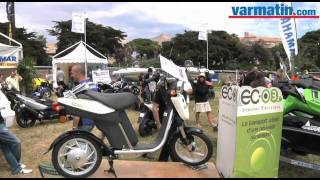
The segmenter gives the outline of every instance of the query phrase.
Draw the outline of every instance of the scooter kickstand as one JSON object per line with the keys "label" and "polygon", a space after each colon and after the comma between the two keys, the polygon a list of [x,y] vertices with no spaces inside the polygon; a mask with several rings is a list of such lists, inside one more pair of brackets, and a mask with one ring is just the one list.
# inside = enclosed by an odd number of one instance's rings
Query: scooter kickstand
{"label": "scooter kickstand", "polygon": [[107,170],[103,171],[106,172],[114,174],[115,178],[117,178],[116,171],[115,173],[114,166],[113,159],[108,159],[109,166],[110,166],[109,170]]}

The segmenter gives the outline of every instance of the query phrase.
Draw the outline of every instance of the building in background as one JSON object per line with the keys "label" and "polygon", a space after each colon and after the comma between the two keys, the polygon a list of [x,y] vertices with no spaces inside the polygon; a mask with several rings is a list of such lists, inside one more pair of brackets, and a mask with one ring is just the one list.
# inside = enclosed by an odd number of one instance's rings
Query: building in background
{"label": "building in background", "polygon": [[160,34],[160,35],[151,39],[152,41],[156,42],[161,46],[163,42],[166,42],[171,40],[173,38],[169,35],[164,34]]}
{"label": "building in background", "polygon": [[261,36],[257,36],[254,34],[247,32],[245,32],[244,35],[244,37],[240,37],[240,42],[244,43],[245,44],[250,46],[251,45],[256,42],[262,42],[263,47],[267,48],[271,48],[282,43],[282,41],[280,37]]}

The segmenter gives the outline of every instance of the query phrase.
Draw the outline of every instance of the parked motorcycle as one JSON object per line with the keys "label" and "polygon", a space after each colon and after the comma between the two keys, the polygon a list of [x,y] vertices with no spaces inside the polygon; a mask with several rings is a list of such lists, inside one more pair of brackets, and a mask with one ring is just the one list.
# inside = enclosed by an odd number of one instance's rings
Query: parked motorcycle
{"label": "parked motorcycle", "polygon": [[66,115],[65,111],[64,110],[59,108],[58,104],[49,99],[38,99],[36,98],[34,99],[17,94],[17,102],[15,108],[13,109],[16,113],[16,121],[19,126],[23,128],[26,128],[33,127],[38,119],[40,121],[47,120],[52,120],[60,118],[61,116],[65,117]]}
{"label": "parked motorcycle", "polygon": [[137,86],[133,84],[123,80],[119,80],[119,81],[109,84],[100,85],[100,86],[104,93],[116,93],[129,92],[137,96],[140,94],[140,90]]}
{"label": "parked motorcycle", "polygon": [[32,94],[33,97],[37,97],[41,99],[42,98],[50,98],[52,94],[52,92],[51,94],[52,90],[49,86],[49,82],[47,81],[41,81],[40,84],[41,85],[37,87],[36,92],[35,90]]}
{"label": "parked motorcycle", "polygon": [[135,103],[137,97],[130,93],[120,93],[108,94],[90,91],[88,86],[84,85],[80,85],[71,91],[63,98],[58,99],[59,104],[65,108],[68,114],[73,114],[82,117],[88,117],[94,120],[96,127],[104,133],[111,145],[108,145],[94,135],[88,132],[79,130],[71,130],[59,136],[51,145],[46,153],[52,150],[52,162],[58,173],[65,177],[87,177],[94,173],[100,165],[103,155],[108,158],[110,167],[109,172],[115,173],[112,160],[131,157],[139,157],[149,153],[157,151],[164,146],[170,147],[170,156],[173,161],[179,161],[192,166],[200,165],[206,163],[211,158],[213,151],[213,146],[211,140],[205,135],[201,129],[186,126],[184,122],[189,118],[189,110],[181,91],[182,85],[181,81],[172,85],[165,77],[161,87],[166,104],[166,108],[161,128],[157,137],[151,144],[140,144],[131,123],[126,114],[125,109]]}
{"label": "parked motorcycle", "polygon": [[153,107],[152,103],[143,103],[141,107],[141,108],[138,121],[139,125],[139,127],[138,131],[140,135],[140,136],[145,137],[151,135],[153,131],[157,129],[157,127],[153,116],[152,107]]}
{"label": "parked motorcycle", "polygon": [[282,137],[282,151],[286,153],[288,149],[291,149],[297,153],[302,154],[300,155],[313,154],[320,155],[320,146],[319,148],[320,137],[320,87],[318,83],[311,79],[301,79],[299,80],[279,81],[279,84],[282,84],[280,88],[282,91],[284,99],[284,111]]}

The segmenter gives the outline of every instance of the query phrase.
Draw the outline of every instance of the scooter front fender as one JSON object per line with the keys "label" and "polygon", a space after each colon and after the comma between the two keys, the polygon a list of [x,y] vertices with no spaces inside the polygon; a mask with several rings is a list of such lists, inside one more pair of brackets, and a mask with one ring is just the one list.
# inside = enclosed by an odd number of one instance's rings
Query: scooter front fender
{"label": "scooter front fender", "polygon": [[203,134],[203,130],[199,128],[193,127],[185,127],[184,129],[187,135],[193,132],[201,134]]}
{"label": "scooter front fender", "polygon": [[70,130],[72,131],[68,131],[62,134],[57,138],[54,141],[50,146],[46,152],[42,154],[44,155],[51,151],[58,143],[64,139],[69,136],[76,135],[84,135],[91,138],[94,141],[100,146],[103,152],[103,156],[108,156],[110,155],[115,156],[113,151],[104,143],[101,140],[91,133],[83,130]]}

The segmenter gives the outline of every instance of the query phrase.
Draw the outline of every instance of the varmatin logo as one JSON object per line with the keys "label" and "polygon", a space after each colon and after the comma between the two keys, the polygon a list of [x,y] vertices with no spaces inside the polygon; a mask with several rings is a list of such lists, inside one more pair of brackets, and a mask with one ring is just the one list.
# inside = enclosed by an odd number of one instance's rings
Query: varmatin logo
{"label": "varmatin logo", "polygon": [[231,18],[319,18],[319,15],[317,15],[317,11],[314,9],[299,9],[295,10],[291,7],[286,4],[282,3],[280,4],[275,4],[275,6],[233,6],[232,9],[232,15],[228,17]]}

